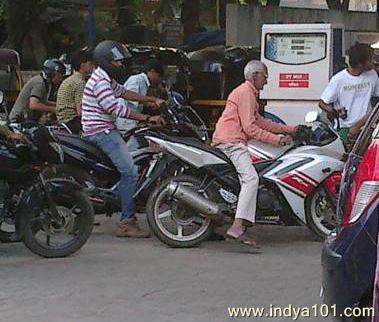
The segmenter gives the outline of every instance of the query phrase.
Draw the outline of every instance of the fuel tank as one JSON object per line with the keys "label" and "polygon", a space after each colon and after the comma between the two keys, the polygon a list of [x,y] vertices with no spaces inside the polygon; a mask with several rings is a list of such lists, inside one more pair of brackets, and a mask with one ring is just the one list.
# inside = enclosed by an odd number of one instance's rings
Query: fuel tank
{"label": "fuel tank", "polygon": [[263,143],[256,140],[249,140],[248,143],[248,149],[253,163],[258,163],[263,161],[272,160],[277,158],[281,155],[283,154],[290,149],[291,149],[292,145],[284,146],[275,146],[271,144]]}

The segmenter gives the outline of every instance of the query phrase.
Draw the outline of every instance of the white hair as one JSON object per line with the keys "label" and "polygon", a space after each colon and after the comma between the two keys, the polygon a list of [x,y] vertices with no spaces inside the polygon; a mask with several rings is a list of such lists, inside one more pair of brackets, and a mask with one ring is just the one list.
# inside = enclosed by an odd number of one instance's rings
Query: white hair
{"label": "white hair", "polygon": [[250,60],[246,65],[244,69],[244,74],[245,80],[249,80],[253,77],[252,76],[254,73],[263,71],[268,68],[266,66],[266,65],[260,61],[256,60]]}

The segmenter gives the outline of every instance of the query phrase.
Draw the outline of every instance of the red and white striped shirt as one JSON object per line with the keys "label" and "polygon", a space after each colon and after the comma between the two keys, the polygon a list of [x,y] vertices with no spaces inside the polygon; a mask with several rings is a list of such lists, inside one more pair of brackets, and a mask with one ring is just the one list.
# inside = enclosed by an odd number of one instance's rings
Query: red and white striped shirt
{"label": "red and white striped shirt", "polygon": [[125,92],[125,88],[109,77],[109,76],[101,67],[97,67],[87,82],[85,86],[82,102],[81,113],[81,119],[83,130],[83,136],[93,135],[107,130],[111,130],[116,128],[114,124],[115,118],[118,117],[128,118],[130,113],[129,109],[124,102],[120,102],[117,98],[122,96]]}

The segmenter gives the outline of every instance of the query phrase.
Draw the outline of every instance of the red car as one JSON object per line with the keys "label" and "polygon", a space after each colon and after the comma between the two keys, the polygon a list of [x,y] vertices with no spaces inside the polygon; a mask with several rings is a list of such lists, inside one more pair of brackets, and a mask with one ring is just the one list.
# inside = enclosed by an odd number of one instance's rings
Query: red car
{"label": "red car", "polygon": [[[323,300],[338,321],[371,321],[376,263],[377,263],[377,250],[379,207],[379,106],[377,106],[355,144],[346,164],[342,181],[337,214],[339,222],[336,232],[327,238],[324,244],[322,256],[323,275],[322,286]],[[369,309],[363,310],[366,306]]]}

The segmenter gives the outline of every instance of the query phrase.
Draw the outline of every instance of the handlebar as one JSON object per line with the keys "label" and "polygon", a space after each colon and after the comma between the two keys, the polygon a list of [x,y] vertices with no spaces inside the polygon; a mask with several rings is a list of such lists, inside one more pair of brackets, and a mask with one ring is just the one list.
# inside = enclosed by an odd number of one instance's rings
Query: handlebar
{"label": "handlebar", "polygon": [[304,143],[307,144],[309,144],[309,142],[312,136],[313,132],[312,127],[304,125],[299,125],[296,130],[296,131],[293,135],[294,146],[299,146]]}
{"label": "handlebar", "polygon": [[140,122],[137,126],[132,129],[127,131],[122,135],[125,138],[123,139],[128,139],[132,136],[136,134],[150,130],[155,130],[153,129],[160,130],[164,129],[164,127],[160,125],[154,123],[146,122]]}

